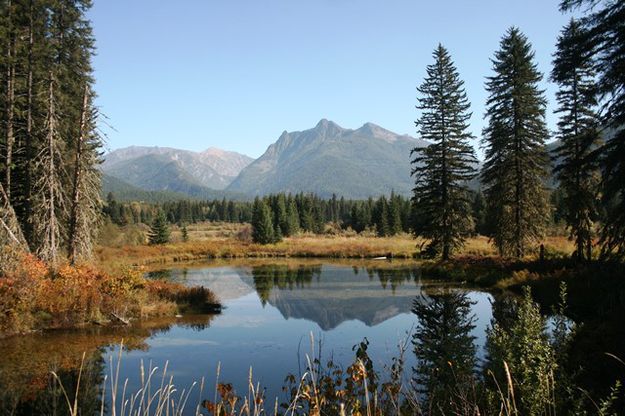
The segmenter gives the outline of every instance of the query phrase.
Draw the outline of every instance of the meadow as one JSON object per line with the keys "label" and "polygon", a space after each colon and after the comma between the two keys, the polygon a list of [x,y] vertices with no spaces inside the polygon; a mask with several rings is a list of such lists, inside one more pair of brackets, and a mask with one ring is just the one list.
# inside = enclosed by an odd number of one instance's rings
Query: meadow
{"label": "meadow", "polygon": [[[413,259],[421,261],[418,254],[425,241],[406,233],[390,237],[378,237],[372,232],[355,233],[349,230],[346,231],[327,225],[324,234],[302,233],[273,244],[256,244],[251,241],[251,230],[248,224],[208,222],[187,225],[188,241],[183,241],[181,229],[175,226],[171,227],[171,242],[163,245],[147,245],[144,226],[138,225],[129,225],[122,227],[110,223],[105,227],[95,253],[97,264],[107,270],[115,270],[127,266],[144,266],[152,268],[179,262],[212,259],[260,258],[299,258],[368,259],[382,257],[397,259]],[[467,240],[457,257],[498,257],[497,252],[486,236],[474,236]],[[545,256],[551,258],[566,258],[574,249],[572,242],[559,230],[553,234],[544,238]],[[527,259],[532,260],[539,256],[539,245],[531,251]]]}

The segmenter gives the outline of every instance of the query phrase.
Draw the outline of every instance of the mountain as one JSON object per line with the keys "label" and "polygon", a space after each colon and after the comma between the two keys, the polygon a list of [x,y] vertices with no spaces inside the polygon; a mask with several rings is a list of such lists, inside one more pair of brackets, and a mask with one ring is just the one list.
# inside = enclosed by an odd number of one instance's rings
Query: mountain
{"label": "mountain", "polygon": [[413,180],[410,174],[410,151],[415,147],[426,146],[427,142],[405,135],[399,135],[369,122],[358,129],[345,129],[331,121],[323,119],[312,129],[295,132],[284,132],[274,144],[270,145],[263,155],[243,169],[237,178],[228,186],[226,190],[252,195],[260,195],[279,192],[313,192],[323,197],[328,197],[334,194],[348,198],[364,198],[388,193],[392,190],[405,195],[409,195],[413,186]]}
{"label": "mountain", "polygon": [[169,191],[182,193],[190,196],[199,197],[213,190],[222,190],[226,188],[245,166],[252,162],[253,158],[234,152],[229,152],[214,148],[210,148],[202,152],[195,152],[164,147],[148,147],[133,146],[113,151],[107,154],[102,165],[102,171],[109,176],[114,177],[143,190],[156,191]]}
{"label": "mountain", "polygon": [[200,200],[229,198],[227,199],[244,200],[245,196],[228,192],[223,190],[214,190],[207,188],[202,188],[193,189],[196,193],[192,194],[167,190],[146,190],[135,186],[115,177],[102,173],[102,195],[105,199],[109,193],[112,193],[115,199],[120,202],[133,201],[140,201],[154,203],[161,203],[167,201],[175,201],[187,199],[193,199]]}

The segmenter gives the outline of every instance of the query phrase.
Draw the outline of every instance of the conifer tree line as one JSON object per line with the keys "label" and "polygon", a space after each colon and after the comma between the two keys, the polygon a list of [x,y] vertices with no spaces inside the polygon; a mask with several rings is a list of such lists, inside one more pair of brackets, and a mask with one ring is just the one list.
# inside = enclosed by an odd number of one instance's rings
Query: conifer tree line
{"label": "conifer tree line", "polygon": [[63,254],[72,262],[90,255],[101,214],[100,177],[97,167],[101,154],[102,140],[96,126],[98,113],[95,107],[91,61],[94,51],[94,41],[90,24],[85,15],[91,4],[91,0],[1,0],[0,6],[0,197],[3,207],[0,228],[0,244],[4,245],[14,235],[20,235],[23,247],[35,252],[39,257],[54,265]]}
{"label": "conifer tree line", "polygon": [[[560,117],[555,137],[560,140],[551,155],[545,143],[551,138],[546,125],[546,97],[540,86],[544,76],[538,70],[530,42],[518,28],[512,27],[504,35],[492,59],[492,75],[487,77],[486,126],[482,131],[481,144],[485,154],[484,167],[477,173],[468,125],[470,105],[463,84],[447,50],[441,45],[433,52],[434,63],[428,66],[426,78],[418,90],[420,117],[416,123],[421,137],[432,142],[428,147],[413,149],[414,194],[412,201],[415,217],[413,233],[430,241],[426,252],[446,259],[461,246],[471,232],[477,230],[489,237],[502,256],[524,257],[530,249],[539,245],[554,214],[565,222],[575,243],[574,258],[591,260],[594,242],[598,241],[602,256],[623,258],[625,254],[625,70],[625,4],[621,1],[565,0],[560,4],[563,11],[587,6],[587,16],[578,20],[572,19],[562,30],[557,42],[550,79],[558,85],[556,114]],[[467,183],[476,176],[481,181],[481,190],[472,201],[468,197]],[[558,189],[549,189],[552,172]],[[558,201],[556,209],[550,205],[550,200]]]}
{"label": "conifer tree line", "polygon": [[[272,224],[263,228],[271,230],[271,235],[263,239],[270,242],[302,232],[324,233],[328,224],[344,230],[350,228],[358,233],[368,231],[379,236],[391,236],[403,232],[411,232],[413,215],[410,200],[403,196],[392,192],[390,196],[382,196],[376,199],[372,198],[365,200],[351,200],[334,196],[328,199],[323,199],[313,194],[298,193],[294,195],[281,193],[270,195],[250,201],[218,200],[204,201],[182,200],[157,204],[137,202],[117,202],[113,193],[108,195],[103,207],[103,214],[112,222],[121,226],[140,223],[150,225],[162,213],[168,223],[181,225],[206,221],[260,224],[254,220],[262,217],[264,222],[268,221]],[[263,216],[258,216],[262,210]]]}

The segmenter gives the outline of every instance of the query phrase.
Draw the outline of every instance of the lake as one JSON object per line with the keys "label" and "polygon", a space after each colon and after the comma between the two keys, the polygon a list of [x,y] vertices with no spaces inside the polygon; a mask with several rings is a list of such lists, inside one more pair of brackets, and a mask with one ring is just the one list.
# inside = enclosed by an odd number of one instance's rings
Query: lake
{"label": "lake", "polygon": [[[398,353],[398,344],[407,338],[419,320],[411,311],[413,302],[428,303],[431,297],[442,291],[459,290],[467,293],[476,319],[473,333],[478,349],[478,356],[482,356],[486,329],[490,322],[492,295],[483,291],[448,285],[423,279],[414,263],[405,263],[347,261],[342,263],[304,260],[219,262],[193,265],[148,273],[148,277],[204,286],[214,291],[225,307],[220,315],[183,316],[176,319],[155,320],[127,327],[107,327],[67,331],[54,331],[0,340],[0,378],[3,406],[11,406],[24,414],[40,406],[50,406],[50,371],[54,370],[69,384],[74,380],[84,351],[89,363],[82,384],[93,384],[83,400],[93,399],[92,408],[97,411],[98,386],[103,382],[103,375],[111,373],[111,356],[116,360],[122,337],[126,346],[121,356],[120,379],[128,379],[127,391],[139,390],[141,365],[163,368],[167,362],[167,373],[182,390],[205,377],[204,394],[196,387],[189,401],[195,404],[204,397],[212,399],[218,364],[220,368],[219,382],[231,382],[238,393],[246,394],[251,366],[254,380],[266,388],[266,397],[285,398],[282,388],[286,374],[298,375],[305,370],[305,354],[320,354],[323,362],[331,359],[345,368],[355,360],[353,347],[365,338],[369,341],[368,352],[377,370],[383,370]],[[409,345],[406,367],[408,378],[415,361]],[[53,403],[60,409],[64,403]]]}

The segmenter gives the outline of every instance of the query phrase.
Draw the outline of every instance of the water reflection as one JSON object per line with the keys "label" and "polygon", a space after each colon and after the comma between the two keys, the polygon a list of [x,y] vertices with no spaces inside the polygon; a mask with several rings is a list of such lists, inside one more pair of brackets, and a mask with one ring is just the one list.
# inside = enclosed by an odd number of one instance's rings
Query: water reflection
{"label": "water reflection", "polygon": [[413,370],[413,381],[422,395],[422,402],[425,409],[431,403],[438,403],[430,414],[457,414],[458,409],[452,407],[456,400],[449,400],[449,396],[466,397],[473,386],[474,375],[477,367],[475,337],[472,333],[475,328],[476,315],[471,311],[476,302],[471,300],[466,292],[455,290],[445,290],[430,297],[428,302],[421,302],[418,298],[414,301],[412,311],[418,318],[412,341],[414,353],[418,361]]}
{"label": "water reflection", "polygon": [[[216,292],[225,305],[222,315],[185,316],[177,320],[166,319],[142,323],[131,327],[102,328],[74,331],[57,331],[0,340],[0,414],[32,414],[34,409],[46,409],[34,413],[64,414],[65,409],[49,371],[58,371],[64,381],[73,386],[84,351],[89,375],[84,378],[84,405],[88,415],[99,401],[97,393],[104,373],[110,371],[107,357],[117,352],[122,337],[127,347],[122,358],[121,379],[129,378],[128,391],[137,390],[140,385],[138,376],[141,361],[163,365],[167,360],[178,385],[186,387],[202,377],[207,377],[206,389],[212,392],[217,365],[221,363],[221,380],[231,381],[237,391],[246,391],[249,366],[253,366],[255,378],[267,387],[267,396],[280,396],[285,374],[298,372],[298,358],[308,351],[307,340],[310,333],[322,341],[324,354],[345,367],[354,359],[352,348],[366,337],[370,340],[369,353],[378,370],[396,353],[396,345],[415,325],[417,319],[410,309],[430,304],[439,292],[440,283],[422,281],[418,269],[412,265],[367,263],[335,264],[292,262],[258,263],[191,267],[151,273],[150,278],[169,279],[191,285],[203,285]],[[471,336],[476,337],[478,346],[483,345],[484,331],[490,319],[490,294],[469,291],[466,295],[472,303],[471,309],[477,318]],[[408,365],[416,366],[415,356],[408,358]]]}

